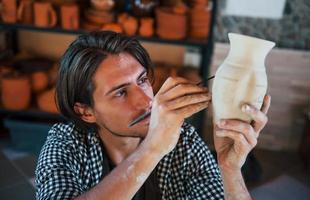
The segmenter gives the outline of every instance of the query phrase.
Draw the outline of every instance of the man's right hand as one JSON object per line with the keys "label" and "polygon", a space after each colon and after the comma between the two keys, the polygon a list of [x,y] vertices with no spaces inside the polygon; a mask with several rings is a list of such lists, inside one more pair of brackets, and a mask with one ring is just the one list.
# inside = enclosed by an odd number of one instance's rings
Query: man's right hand
{"label": "man's right hand", "polygon": [[184,121],[184,119],[208,107],[211,100],[211,95],[205,87],[198,86],[185,79],[177,77],[173,78],[169,77],[165,82],[154,98],[152,105],[150,124],[148,133],[144,141],[151,148],[162,156],[163,156],[172,151],[175,146],[176,145],[180,135],[180,129]]}

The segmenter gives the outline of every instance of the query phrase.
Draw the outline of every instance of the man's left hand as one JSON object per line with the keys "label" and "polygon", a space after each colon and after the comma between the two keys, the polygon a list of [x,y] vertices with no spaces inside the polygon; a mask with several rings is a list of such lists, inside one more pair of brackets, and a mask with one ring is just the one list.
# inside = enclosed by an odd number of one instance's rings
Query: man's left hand
{"label": "man's left hand", "polygon": [[242,111],[248,114],[253,120],[252,124],[239,120],[228,119],[226,120],[220,120],[220,122],[214,125],[214,140],[215,148],[217,152],[219,168],[231,171],[240,170],[245,161],[248,154],[256,145],[260,132],[264,127],[267,123],[268,119],[266,115],[270,105],[271,96],[267,95],[266,94],[261,110],[259,110],[253,106],[247,104],[242,106]]}

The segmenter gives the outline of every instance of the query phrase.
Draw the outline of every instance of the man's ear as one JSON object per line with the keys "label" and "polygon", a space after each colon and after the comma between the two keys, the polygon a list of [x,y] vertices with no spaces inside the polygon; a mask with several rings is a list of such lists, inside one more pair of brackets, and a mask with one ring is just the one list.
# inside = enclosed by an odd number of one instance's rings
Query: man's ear
{"label": "man's ear", "polygon": [[74,104],[74,110],[81,118],[83,120],[86,122],[91,123],[95,123],[96,121],[96,120],[93,110],[88,106],[84,104],[82,104],[78,102]]}

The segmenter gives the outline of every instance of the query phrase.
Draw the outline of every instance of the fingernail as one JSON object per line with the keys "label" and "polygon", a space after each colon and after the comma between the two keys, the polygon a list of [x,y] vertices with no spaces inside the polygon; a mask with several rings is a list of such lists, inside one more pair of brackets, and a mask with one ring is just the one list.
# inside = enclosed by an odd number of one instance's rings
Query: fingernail
{"label": "fingernail", "polygon": [[242,111],[245,112],[250,112],[251,110],[250,106],[246,105],[243,105],[242,107]]}

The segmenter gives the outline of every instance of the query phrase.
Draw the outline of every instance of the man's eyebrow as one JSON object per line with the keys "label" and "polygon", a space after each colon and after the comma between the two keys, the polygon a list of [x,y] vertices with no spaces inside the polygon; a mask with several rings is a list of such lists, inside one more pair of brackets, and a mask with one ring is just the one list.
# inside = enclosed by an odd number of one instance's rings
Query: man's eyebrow
{"label": "man's eyebrow", "polygon": [[[126,83],[119,85],[111,88],[106,94],[107,95],[108,95],[114,91],[126,86],[130,85],[130,83]],[[145,76],[146,71],[145,68],[139,75],[137,79],[138,81],[144,74]]]}

